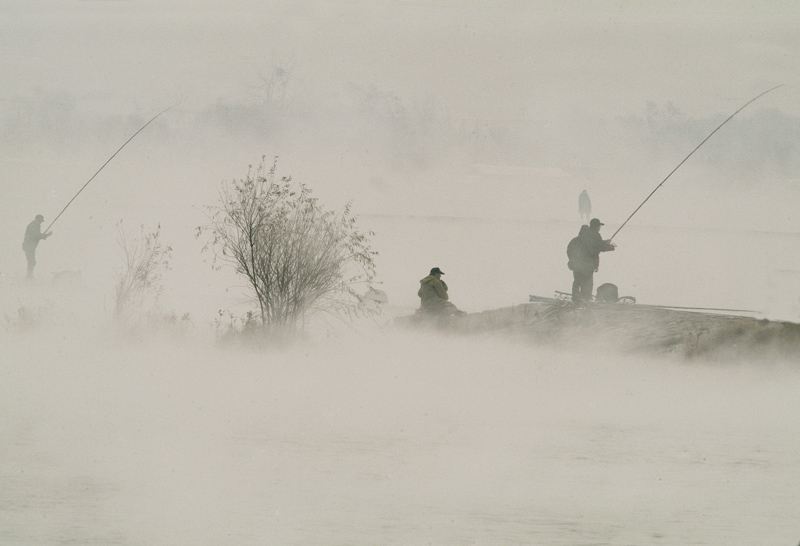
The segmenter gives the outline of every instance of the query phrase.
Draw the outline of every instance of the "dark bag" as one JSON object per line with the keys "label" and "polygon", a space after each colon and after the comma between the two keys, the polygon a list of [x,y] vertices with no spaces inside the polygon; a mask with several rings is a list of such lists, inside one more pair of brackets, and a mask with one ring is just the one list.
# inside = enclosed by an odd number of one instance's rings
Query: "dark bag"
{"label": "dark bag", "polygon": [[569,243],[566,250],[567,254],[569,260],[567,265],[570,270],[574,270],[582,258],[583,244],[579,237],[574,237]]}
{"label": "dark bag", "polygon": [[616,303],[619,299],[618,288],[616,285],[609,283],[604,283],[597,288],[596,296],[596,300],[601,302],[605,302]]}

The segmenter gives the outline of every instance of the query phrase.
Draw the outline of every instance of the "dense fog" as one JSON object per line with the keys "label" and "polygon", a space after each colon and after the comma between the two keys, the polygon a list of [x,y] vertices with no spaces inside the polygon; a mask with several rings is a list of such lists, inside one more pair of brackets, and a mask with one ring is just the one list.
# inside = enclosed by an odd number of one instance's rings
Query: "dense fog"
{"label": "dense fog", "polygon": [[[609,281],[642,304],[749,310],[758,318],[800,322],[800,101],[800,8],[787,4],[526,2],[315,1],[311,2],[0,1],[0,184],[4,194],[0,228],[0,538],[3,544],[235,545],[262,544],[796,544],[800,538],[798,452],[800,372],[792,358],[683,359],[681,355],[614,353],[578,338],[566,346],[542,345],[519,333],[465,334],[397,329],[391,319],[414,313],[420,279],[435,265],[445,271],[452,301],[470,314],[510,306],[572,287],[564,248],[580,227],[577,195],[586,188],[608,238],[692,150],[731,114],[761,92],[782,84],[735,116],[679,168],[615,237],[617,251],[602,255],[594,286]],[[225,337],[232,321],[254,308],[243,281],[227,266],[217,271],[196,230],[207,223],[222,183],[242,178],[263,159],[277,158],[278,174],[308,185],[329,209],[350,205],[377,254],[376,286],[389,296],[380,314],[351,322],[310,321],[303,338],[287,346],[255,346]],[[114,320],[114,287],[123,266],[119,228],[133,234],[158,228],[172,255],[160,296],[129,323]],[[47,227],[63,209],[50,237],[37,246],[35,280],[26,280],[22,236],[28,223],[42,213]],[[164,108],[169,108],[107,163],[121,145]]]}

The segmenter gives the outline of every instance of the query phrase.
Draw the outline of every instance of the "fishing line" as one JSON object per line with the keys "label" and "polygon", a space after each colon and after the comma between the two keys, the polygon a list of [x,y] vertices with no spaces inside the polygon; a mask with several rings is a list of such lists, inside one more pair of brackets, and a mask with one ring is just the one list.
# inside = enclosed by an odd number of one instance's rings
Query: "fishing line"
{"label": "fishing line", "polygon": [[53,225],[78,196],[88,185],[119,152],[132,140],[151,123],[160,116],[175,106],[175,104],[158,113],[152,118],[137,131],[109,158],[79,190],[43,232],[48,232]]}
{"label": "fishing line", "polygon": [[784,85],[785,84],[781,84],[761,93],[743,105],[718,126],[668,174],[661,182],[633,212],[614,233],[608,240],[612,240],[616,235],[653,195],[672,175],[679,168],[708,140],[723,126],[746,107],[768,93]]}

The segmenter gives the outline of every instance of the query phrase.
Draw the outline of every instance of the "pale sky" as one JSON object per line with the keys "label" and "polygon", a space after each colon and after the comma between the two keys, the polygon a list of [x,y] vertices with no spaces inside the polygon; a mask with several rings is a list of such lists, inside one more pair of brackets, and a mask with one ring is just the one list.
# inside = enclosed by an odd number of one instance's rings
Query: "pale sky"
{"label": "pale sky", "polygon": [[800,71],[800,3],[706,2],[683,1],[635,2],[461,2],[343,1],[290,2],[68,1],[5,1],[0,2],[0,68],[4,76],[0,85],[1,100],[36,100],[38,95],[72,94],[81,99],[120,108],[155,108],[176,98],[204,103],[220,98],[231,101],[247,99],[273,62],[291,63],[296,93],[319,101],[350,84],[373,86],[401,96],[432,95],[448,105],[456,116],[505,118],[580,115],[594,111],[622,114],[640,110],[645,101],[674,102],[684,111],[694,115],[728,111],[766,88],[783,83],[789,88],[771,101],[787,113],[800,113],[797,91]]}

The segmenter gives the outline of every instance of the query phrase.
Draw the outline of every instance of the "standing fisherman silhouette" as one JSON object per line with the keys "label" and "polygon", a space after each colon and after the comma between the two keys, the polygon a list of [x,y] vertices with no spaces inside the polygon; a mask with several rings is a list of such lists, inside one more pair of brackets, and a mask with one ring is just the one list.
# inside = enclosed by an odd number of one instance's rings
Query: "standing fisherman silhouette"
{"label": "standing fisherman silhouette", "polygon": [[572,239],[567,247],[568,263],[568,268],[573,271],[574,280],[572,288],[572,300],[577,306],[592,301],[593,281],[593,275],[599,268],[599,256],[600,252],[612,251],[616,249],[616,245],[608,240],[603,240],[599,232],[602,224],[599,219],[593,218],[589,225],[582,225],[578,236]]}
{"label": "standing fisherman silhouette", "polygon": [[40,240],[46,239],[52,234],[51,230],[45,233],[41,233],[41,226],[44,220],[42,215],[38,214],[33,221],[29,223],[26,229],[22,245],[22,248],[25,253],[27,260],[27,272],[26,279],[33,279],[33,271],[36,264],[35,253]]}
{"label": "standing fisherman silhouette", "polygon": [[33,270],[36,264],[35,257],[36,248],[40,240],[45,239],[53,233],[50,229],[72,203],[88,185],[105,167],[109,163],[121,152],[123,148],[151,123],[174,106],[170,106],[153,117],[131,136],[92,176],[78,191],[66,205],[58,214],[46,229],[44,234],[41,230],[41,225],[44,220],[41,214],[37,215],[33,222],[28,225],[25,234],[22,246],[23,251],[25,252],[28,264],[26,278],[33,279]]}
{"label": "standing fisherman silhouette", "polygon": [[581,224],[588,224],[591,213],[591,201],[588,195],[587,190],[584,189],[579,196],[578,203],[578,207],[581,218]]}

